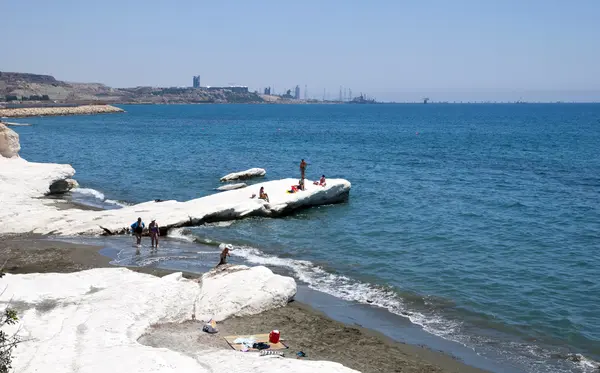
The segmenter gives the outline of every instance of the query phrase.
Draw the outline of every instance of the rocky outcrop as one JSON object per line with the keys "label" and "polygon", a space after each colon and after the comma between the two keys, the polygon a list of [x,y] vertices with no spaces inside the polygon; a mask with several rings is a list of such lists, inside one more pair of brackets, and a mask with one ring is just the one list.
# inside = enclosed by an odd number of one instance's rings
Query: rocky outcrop
{"label": "rocky outcrop", "polygon": [[0,109],[0,117],[21,117],[44,116],[54,116],[77,115],[97,114],[118,113],[124,112],[124,109],[109,105],[84,105],[80,106],[49,107],[20,108]]}
{"label": "rocky outcrop", "polygon": [[238,183],[234,184],[228,184],[217,188],[217,190],[221,191],[225,191],[239,189],[247,187],[247,184],[243,183]]}
{"label": "rocky outcrop", "polygon": [[266,174],[266,170],[261,168],[253,168],[248,170],[232,173],[231,173],[221,178],[220,181],[223,182],[235,180],[247,179],[255,177],[261,177],[265,175]]}
{"label": "rocky outcrop", "polygon": [[50,192],[49,194],[53,195],[56,194],[63,194],[79,186],[79,185],[76,180],[72,179],[64,179],[56,181],[55,182],[51,184],[49,188]]}
{"label": "rocky outcrop", "polygon": [[4,124],[0,123],[0,156],[7,158],[17,157],[20,150],[19,136],[16,132],[9,128]]}
{"label": "rocky outcrop", "polygon": [[219,273],[203,275],[201,283],[183,278],[180,272],[160,278],[122,268],[103,268],[64,274],[53,273],[43,274],[6,275],[2,280],[3,290],[0,294],[0,306],[3,310],[10,302],[22,308],[18,325],[3,327],[4,333],[18,332],[23,341],[13,353],[13,368],[20,373],[47,372],[154,372],[169,373],[194,372],[198,373],[259,371],[265,373],[309,373],[314,372],[351,373],[355,371],[333,362],[292,359],[269,359],[253,354],[228,350],[216,350],[207,345],[192,356],[164,348],[152,348],[138,343],[138,339],[153,325],[161,323],[179,323],[192,320],[219,319],[252,314],[284,305],[296,291],[296,284],[292,278],[276,275],[265,267],[246,268],[233,266]]}

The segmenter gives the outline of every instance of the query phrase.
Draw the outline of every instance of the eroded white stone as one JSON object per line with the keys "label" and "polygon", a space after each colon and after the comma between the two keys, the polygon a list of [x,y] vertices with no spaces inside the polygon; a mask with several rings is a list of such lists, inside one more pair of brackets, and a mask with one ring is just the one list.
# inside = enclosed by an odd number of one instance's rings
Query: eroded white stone
{"label": "eroded white stone", "polygon": [[[43,274],[7,275],[1,280],[7,289],[0,297],[0,305],[5,306],[9,301],[20,310],[20,335],[27,340],[14,350],[13,368],[22,373],[45,372],[208,372],[263,372],[268,373],[295,372],[299,373],[328,372],[350,373],[355,371],[336,363],[321,361],[306,361],[291,359],[267,359],[255,354],[226,350],[202,349],[193,357],[163,348],[154,348],[142,345],[136,341],[152,324],[189,321],[195,315],[208,315],[213,311],[220,317],[249,314],[279,306],[296,287],[293,279],[274,275],[266,267],[256,267],[226,274],[219,274],[208,279],[206,274],[200,283],[185,279],[178,273],[160,278],[120,268],[96,269],[66,274]],[[5,328],[8,333],[16,330]],[[220,288],[222,296],[216,296]],[[266,285],[265,281],[275,284]]]}
{"label": "eroded white stone", "polygon": [[247,184],[245,183],[237,183],[235,184],[229,184],[221,186],[217,188],[216,189],[220,191],[225,191],[239,189],[247,187]]}
{"label": "eroded white stone", "polygon": [[0,122],[0,157],[10,158],[17,157],[20,150],[19,136],[16,132],[9,128],[4,124]]}
{"label": "eroded white stone", "polygon": [[255,177],[261,177],[265,175],[266,174],[266,170],[261,168],[254,168],[243,171],[231,173],[227,175],[222,177],[220,180],[222,182],[230,181],[234,180],[247,179]]}
{"label": "eroded white stone", "polygon": [[[146,220],[155,217],[162,227],[180,227],[194,225],[209,221],[219,221],[239,219],[251,216],[278,216],[300,208],[339,202],[347,198],[351,187],[348,181],[341,179],[328,179],[326,188],[316,185],[306,179],[306,190],[291,194],[287,192],[293,184],[297,184],[297,179],[286,179],[259,183],[246,188],[222,192],[184,202],[173,201],[147,202],[114,210],[90,211],[57,208],[56,201],[39,198],[49,193],[49,186],[58,180],[70,179],[76,171],[69,165],[49,164],[28,162],[21,158],[9,159],[0,157],[0,206],[0,233],[31,233],[65,235],[115,233],[124,233],[138,216]],[[269,196],[269,202],[257,198],[261,185]]]}

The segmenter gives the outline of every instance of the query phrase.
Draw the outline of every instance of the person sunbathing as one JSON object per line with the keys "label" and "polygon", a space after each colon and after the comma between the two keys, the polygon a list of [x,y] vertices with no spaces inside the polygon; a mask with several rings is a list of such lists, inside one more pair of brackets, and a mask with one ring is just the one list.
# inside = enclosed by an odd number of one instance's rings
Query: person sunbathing
{"label": "person sunbathing", "polygon": [[261,187],[259,193],[259,199],[262,199],[268,202],[269,202],[269,199],[268,194],[265,193],[264,188],[265,187]]}
{"label": "person sunbathing", "polygon": [[325,185],[326,187],[326,180],[325,175],[322,175],[319,182],[319,185],[324,187]]}
{"label": "person sunbathing", "polygon": [[314,181],[313,185],[314,184],[315,185],[324,186],[322,187],[326,186],[326,182],[325,175],[322,175],[322,176],[319,181]]}

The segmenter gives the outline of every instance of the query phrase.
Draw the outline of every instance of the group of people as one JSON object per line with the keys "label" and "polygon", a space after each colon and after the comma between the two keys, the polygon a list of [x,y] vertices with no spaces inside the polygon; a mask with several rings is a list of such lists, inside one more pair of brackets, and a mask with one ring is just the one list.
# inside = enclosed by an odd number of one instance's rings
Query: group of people
{"label": "group of people", "polygon": [[[148,230],[151,240],[151,248],[158,248],[159,243],[160,229],[158,224],[154,218],[148,226]],[[142,237],[145,227],[145,223],[143,222],[141,217],[138,217],[137,221],[131,225],[132,234],[136,237],[136,244],[140,247]]]}
{"label": "group of people", "polygon": [[[304,159],[302,159],[300,165],[300,169],[301,177],[297,185],[292,185],[288,193],[294,193],[305,190],[305,174],[307,165],[308,165]],[[267,193],[265,192],[264,187],[260,187],[258,198],[269,202],[269,198]],[[326,186],[326,180],[325,175],[322,175],[319,181],[316,181],[312,184],[324,187]],[[254,198],[257,196],[253,194],[250,198]]]}
{"label": "group of people", "polygon": [[[148,226],[148,232],[150,236],[151,240],[151,248],[158,248],[159,243],[160,229],[158,224],[154,218]],[[141,246],[141,242],[142,236],[146,227],[141,217],[138,217],[137,221],[130,225],[132,233],[136,238],[136,243],[138,247]],[[232,245],[226,245],[222,251],[220,255],[220,260],[218,266],[222,265],[227,264],[227,257],[230,257],[229,251],[232,249]]]}

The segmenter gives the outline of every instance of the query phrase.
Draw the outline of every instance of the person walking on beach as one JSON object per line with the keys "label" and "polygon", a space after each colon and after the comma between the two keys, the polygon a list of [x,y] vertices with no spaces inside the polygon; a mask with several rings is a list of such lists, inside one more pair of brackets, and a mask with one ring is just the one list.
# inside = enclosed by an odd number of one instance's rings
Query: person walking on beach
{"label": "person walking on beach", "polygon": [[157,224],[155,219],[152,219],[151,223],[149,225],[149,231],[151,239],[151,247],[154,248],[154,247],[158,248],[159,239],[158,238],[160,235],[159,225]]}
{"label": "person walking on beach", "polygon": [[300,165],[301,179],[305,179],[305,172],[307,164],[304,159],[302,159]]}
{"label": "person walking on beach", "polygon": [[136,243],[139,247],[141,245],[141,241],[143,230],[145,227],[145,225],[141,217],[138,217],[137,221],[132,224],[131,227],[132,231],[136,238]]}
{"label": "person walking on beach", "polygon": [[229,251],[231,247],[231,245],[226,245],[221,254],[220,255],[220,261],[218,265],[216,266],[220,266],[226,264],[227,264],[227,257],[230,257]]}

